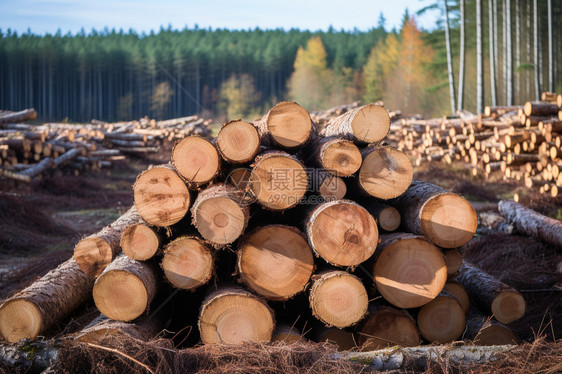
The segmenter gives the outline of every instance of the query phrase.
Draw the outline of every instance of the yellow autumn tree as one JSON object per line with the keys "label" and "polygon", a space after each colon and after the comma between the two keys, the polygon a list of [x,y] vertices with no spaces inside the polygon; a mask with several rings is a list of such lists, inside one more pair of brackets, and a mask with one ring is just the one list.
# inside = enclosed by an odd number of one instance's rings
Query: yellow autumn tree
{"label": "yellow autumn tree", "polygon": [[400,57],[400,50],[401,46],[398,38],[395,34],[391,33],[384,39],[380,41],[371,50],[366,63],[363,68],[363,72],[365,91],[363,97],[364,102],[374,102],[383,99],[389,95],[385,95],[389,80],[399,73],[400,69],[399,61]]}
{"label": "yellow autumn tree", "polygon": [[294,71],[288,82],[289,97],[309,110],[317,110],[325,107],[330,95],[329,89],[330,85],[331,73],[327,66],[326,59],[327,55],[321,39],[318,37],[311,37],[307,43],[306,48],[299,47],[294,64]]}
{"label": "yellow autumn tree", "polygon": [[243,74],[239,76],[233,75],[226,81],[222,83],[220,90],[219,109],[226,113],[228,119],[241,118],[247,118],[252,114],[255,109],[255,106],[261,97],[254,84],[253,78],[247,74]]}

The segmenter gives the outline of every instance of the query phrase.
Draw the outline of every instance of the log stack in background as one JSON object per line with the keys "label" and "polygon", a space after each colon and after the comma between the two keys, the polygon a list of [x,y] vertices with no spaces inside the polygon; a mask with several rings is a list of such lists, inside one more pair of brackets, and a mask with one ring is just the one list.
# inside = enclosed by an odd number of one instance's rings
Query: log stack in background
{"label": "log stack in background", "polygon": [[[79,283],[81,293],[91,294],[98,309],[106,316],[122,322],[143,321],[162,306],[158,293],[170,288],[192,292],[198,288],[207,295],[198,299],[195,292],[182,307],[182,322],[196,319],[202,343],[282,340],[313,327],[303,338],[334,339],[347,349],[358,343],[369,349],[397,344],[418,345],[421,341],[443,343],[462,338],[469,295],[474,303],[483,307],[482,315],[499,312],[508,324],[524,311],[516,292],[466,263],[463,268],[456,248],[466,244],[476,232],[477,218],[473,208],[465,199],[426,182],[413,180],[413,167],[405,153],[385,143],[392,117],[382,106],[372,104],[334,110],[342,114],[317,126],[306,110],[295,103],[280,102],[255,124],[234,120],[224,125],[213,142],[197,136],[184,137],[175,144],[170,163],[153,167],[141,173],[133,187],[135,206],[114,223],[77,244],[73,266],[52,271],[56,274],[70,271],[90,281]],[[29,303],[29,318],[38,319],[46,313],[60,319],[72,312],[81,297],[56,314],[50,313],[59,293],[72,289],[76,275],[56,279],[63,285],[51,292],[42,279],[0,306],[0,334],[7,340],[44,334],[52,322],[40,324],[28,332],[22,326],[20,314]],[[446,281],[460,270],[459,283]],[[44,295],[53,295],[48,303]]]}
{"label": "log stack in background", "polygon": [[488,177],[493,173],[501,173],[504,179],[518,180],[528,188],[537,188],[540,192],[556,197],[562,185],[562,96],[554,93],[543,92],[540,102],[527,102],[523,105],[490,107],[485,107],[484,113],[475,115],[465,111],[459,112],[457,117],[425,119],[415,118],[403,118],[395,120],[392,124],[392,143],[399,149],[414,157],[416,166],[428,161],[441,161],[449,164],[456,159],[462,161],[470,166],[472,174]]}

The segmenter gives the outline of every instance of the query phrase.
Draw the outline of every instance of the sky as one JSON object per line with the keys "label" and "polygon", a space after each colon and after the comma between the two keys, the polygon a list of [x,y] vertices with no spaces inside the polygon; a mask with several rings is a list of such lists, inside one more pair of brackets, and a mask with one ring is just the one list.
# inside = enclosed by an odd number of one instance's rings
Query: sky
{"label": "sky", "polygon": [[[22,34],[29,29],[35,34],[55,33],[59,28],[63,34],[70,32],[74,34],[83,28],[87,33],[93,29],[102,30],[106,27],[126,30],[133,29],[139,33],[159,30],[163,25],[166,29],[170,24],[173,29],[193,28],[196,24],[201,28],[209,28],[248,29],[258,27],[262,29],[295,28],[313,30],[325,30],[332,26],[337,30],[343,29],[348,30],[358,29],[364,31],[377,26],[380,13],[384,14],[387,30],[400,26],[406,8],[411,15],[434,0],[338,0],[254,0],[152,0],[0,0],[0,29],[5,31],[9,28]],[[425,15],[416,16],[418,26],[428,30],[433,29],[439,16],[438,12],[434,11]]]}

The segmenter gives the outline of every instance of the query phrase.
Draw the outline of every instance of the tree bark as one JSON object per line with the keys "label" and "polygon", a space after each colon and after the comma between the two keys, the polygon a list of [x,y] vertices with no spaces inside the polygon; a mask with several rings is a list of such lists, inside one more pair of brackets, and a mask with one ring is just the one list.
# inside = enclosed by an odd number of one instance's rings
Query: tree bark
{"label": "tree bark", "polygon": [[143,318],[133,323],[112,320],[101,314],[79,332],[76,335],[75,339],[84,342],[98,343],[102,341],[106,338],[116,337],[125,334],[135,339],[143,341],[147,341],[154,337],[160,330],[160,321],[156,318]]}
{"label": "tree bark", "polygon": [[74,258],[79,267],[87,274],[93,277],[98,277],[121,251],[120,241],[123,231],[128,227],[141,221],[141,217],[134,206],[115,221],[98,232],[91,235],[79,241],[74,249]]}
{"label": "tree bark", "polygon": [[322,135],[329,137],[339,137],[366,143],[370,143],[377,142],[385,138],[390,128],[390,118],[387,110],[381,106],[373,104],[369,104],[351,110],[329,121]]}
{"label": "tree bark", "polygon": [[517,231],[524,234],[562,249],[562,222],[552,218],[543,215],[518,203],[511,201],[502,200],[498,204],[498,209],[501,215],[506,219],[508,223],[513,225]]}
{"label": "tree bark", "polygon": [[552,23],[552,0],[547,0],[547,7],[548,29],[548,49],[549,55],[548,59],[549,79],[548,90],[553,93],[554,89],[554,74],[553,51],[553,46]]}
{"label": "tree bark", "polygon": [[33,109],[27,109],[22,111],[4,114],[0,114],[0,124],[15,123],[22,122],[28,120],[32,120],[36,118],[38,113]]}
{"label": "tree bark", "polygon": [[267,147],[278,147],[289,150],[297,149],[307,144],[313,134],[314,128],[308,112],[297,103],[284,101],[277,104],[260,120],[254,123],[258,130],[263,145]]}
{"label": "tree bark", "polygon": [[507,98],[506,105],[513,105],[513,95],[514,91],[513,80],[513,58],[512,47],[511,24],[511,0],[506,0],[506,7],[505,11],[506,15],[506,36],[507,52],[507,69],[506,73],[507,79],[506,86]]}
{"label": "tree bark", "polygon": [[496,30],[497,26],[494,20],[496,17],[497,12],[495,12],[493,4],[497,0],[488,0],[489,20],[489,51],[490,71],[491,101],[493,107],[497,106],[496,77],[497,46],[497,34]]}
{"label": "tree bark", "polygon": [[436,245],[445,248],[455,248],[466,244],[475,234],[477,226],[477,215],[471,204],[459,195],[447,192],[442,188],[430,183],[414,180],[410,186],[403,195],[390,201],[389,204],[394,206],[400,211],[403,224],[408,231],[419,235],[423,235]]}
{"label": "tree bark", "polygon": [[245,235],[238,244],[238,253],[237,267],[242,281],[252,290],[268,299],[275,300],[286,300],[293,297],[304,290],[310,279],[315,267],[312,251],[306,240],[306,236],[300,231],[294,227],[276,224],[261,227]]}
{"label": "tree bark", "polygon": [[161,263],[161,267],[167,280],[176,288],[188,290],[193,290],[209,282],[213,276],[214,266],[214,257],[213,252],[204,241],[196,237],[182,236],[172,241],[166,246]]}
{"label": "tree bark", "polygon": [[90,299],[94,279],[80,270],[75,260],[71,258],[49,272],[44,276],[10,298],[0,306],[0,335],[10,342],[14,342],[23,338],[34,339],[39,335],[43,333],[84,304]]}
{"label": "tree bark", "polygon": [[471,340],[476,345],[483,346],[504,345],[517,344],[517,339],[513,332],[508,327],[493,319],[480,314],[474,307],[467,316],[466,325],[466,330],[463,336],[463,340]]}
{"label": "tree bark", "polygon": [[476,24],[477,60],[477,67],[476,71],[477,81],[476,83],[477,87],[477,92],[476,113],[482,113],[483,109],[484,92],[483,91],[483,50],[482,45],[483,41],[482,30],[482,0],[476,0]]}
{"label": "tree bark", "polygon": [[527,117],[534,116],[556,116],[559,110],[557,104],[552,103],[532,102],[525,102],[524,108],[524,112]]}
{"label": "tree bark", "polygon": [[539,59],[539,50],[538,19],[538,9],[537,0],[533,0],[533,36],[534,44],[533,42],[534,48],[534,66],[535,88],[535,98],[537,102],[540,98],[540,85],[539,76],[540,72]]}
{"label": "tree bark", "polygon": [[460,10],[460,49],[459,56],[460,54],[459,71],[459,82],[458,91],[457,110],[460,111],[464,110],[463,104],[464,94],[465,56],[465,0],[460,0],[459,4]]}
{"label": "tree bark", "polygon": [[[454,115],[456,110],[455,99],[455,92],[453,70],[451,52],[451,45],[449,31],[449,12],[447,6],[447,1],[443,0],[444,5],[445,21],[446,50],[447,58],[447,63],[449,86],[449,92],[451,108],[451,114]],[[463,16],[462,9],[462,0],[461,1],[461,20]],[[461,46],[464,46],[463,41],[461,38]],[[461,56],[461,62],[462,60],[462,54]],[[463,32],[461,31],[461,36]],[[459,94],[460,96],[460,89]],[[462,30],[462,25],[461,30]]]}
{"label": "tree bark", "polygon": [[109,318],[119,321],[132,321],[147,311],[156,293],[158,281],[154,271],[148,264],[133,260],[122,254],[115,259],[103,272],[96,280],[93,289],[93,298],[96,306],[100,312]]}

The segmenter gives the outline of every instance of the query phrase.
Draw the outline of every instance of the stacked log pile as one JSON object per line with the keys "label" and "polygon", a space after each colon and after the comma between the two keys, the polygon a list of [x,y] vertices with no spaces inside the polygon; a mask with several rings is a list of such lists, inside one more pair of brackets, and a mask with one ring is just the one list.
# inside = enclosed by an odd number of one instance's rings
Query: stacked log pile
{"label": "stacked log pile", "polygon": [[56,170],[76,174],[84,170],[98,170],[111,167],[117,162],[124,160],[131,155],[141,157],[148,154],[158,152],[164,143],[170,143],[189,135],[208,136],[210,120],[205,120],[196,116],[185,117],[163,121],[157,121],[144,118],[138,121],[107,123],[95,120],[90,124],[45,123],[41,125],[33,125],[22,122],[35,119],[37,115],[32,108],[21,112],[0,112],[0,177],[8,178],[23,182],[30,182],[48,171]]}
{"label": "stacked log pile", "polygon": [[460,112],[457,118],[437,118],[424,120],[415,118],[404,118],[394,122],[391,128],[394,133],[391,139],[396,146],[414,157],[416,166],[426,162],[439,160],[450,164],[454,160],[459,160],[469,165],[473,175],[483,175],[487,177],[494,173],[501,173],[504,178],[520,181],[528,188],[538,188],[540,192],[556,197],[562,184],[562,113],[562,96],[550,93],[543,93],[541,102],[528,102],[521,106],[497,107],[486,107],[484,113],[476,115],[466,112]]}
{"label": "stacked log pile", "polygon": [[[365,350],[394,345],[417,346],[423,341],[444,343],[463,338],[470,301],[481,307],[480,315],[497,317],[493,325],[509,324],[523,315],[526,306],[519,292],[468,264],[463,264],[457,248],[467,243],[476,232],[477,218],[474,208],[463,198],[430,183],[413,180],[413,165],[404,153],[383,143],[391,124],[389,113],[380,105],[357,106],[327,122],[320,132],[307,111],[296,103],[281,102],[257,122],[227,121],[213,142],[198,136],[183,137],[173,147],[170,163],[149,168],[139,175],[133,187],[134,206],[114,223],[78,242],[72,259],[31,286],[10,298],[0,308],[0,335],[10,341],[45,333],[55,318],[67,317],[82,299],[68,302],[60,295],[91,295],[99,311],[109,319],[141,325],[152,316],[159,291],[168,287],[189,291],[205,288],[207,297],[186,304],[181,314],[197,318],[201,340],[204,344],[280,340],[288,342],[311,338],[335,340],[345,349],[361,344]],[[482,344],[512,343],[512,337],[487,339],[477,332],[487,323],[487,317],[471,323]],[[309,319],[315,331],[302,337],[295,327],[296,320]],[[47,280],[57,283],[48,287]]]}

